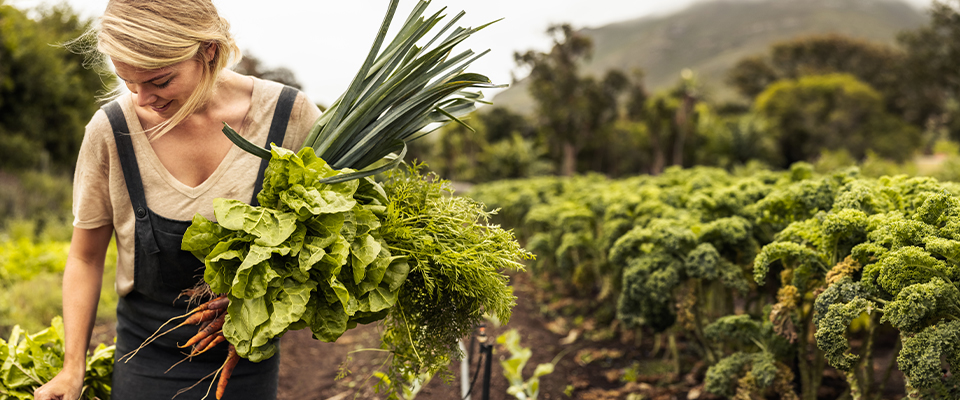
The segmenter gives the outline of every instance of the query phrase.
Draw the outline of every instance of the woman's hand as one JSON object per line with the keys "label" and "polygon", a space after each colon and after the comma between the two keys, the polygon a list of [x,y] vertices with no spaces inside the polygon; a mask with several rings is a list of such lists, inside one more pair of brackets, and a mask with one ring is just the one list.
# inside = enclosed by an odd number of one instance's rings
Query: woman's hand
{"label": "woman's hand", "polygon": [[76,369],[69,369],[65,368],[51,380],[34,391],[34,400],[76,400],[80,398],[82,390],[84,377],[84,370],[80,369],[78,374]]}

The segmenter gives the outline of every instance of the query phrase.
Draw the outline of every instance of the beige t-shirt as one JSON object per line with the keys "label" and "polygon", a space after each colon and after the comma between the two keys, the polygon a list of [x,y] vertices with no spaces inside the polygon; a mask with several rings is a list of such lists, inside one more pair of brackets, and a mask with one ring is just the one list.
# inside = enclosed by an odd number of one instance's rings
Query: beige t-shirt
{"label": "beige t-shirt", "polygon": [[[118,248],[116,289],[122,297],[133,289],[134,275],[135,216],[125,183],[111,126],[105,113],[100,109],[87,125],[78,158],[74,181],[73,201],[74,227],[90,229],[113,224]],[[170,219],[190,221],[196,213],[214,221],[212,203],[215,198],[227,198],[250,202],[261,159],[233,146],[213,174],[196,188],[181,183],[166,170],[153,150],[136,115],[130,95],[123,95],[119,101],[130,130],[148,207],[155,213]],[[277,101],[283,86],[274,82],[253,78],[254,82],[251,106],[238,132],[253,143],[265,145]],[[295,100],[282,146],[297,152],[320,113],[319,109],[301,91]]]}

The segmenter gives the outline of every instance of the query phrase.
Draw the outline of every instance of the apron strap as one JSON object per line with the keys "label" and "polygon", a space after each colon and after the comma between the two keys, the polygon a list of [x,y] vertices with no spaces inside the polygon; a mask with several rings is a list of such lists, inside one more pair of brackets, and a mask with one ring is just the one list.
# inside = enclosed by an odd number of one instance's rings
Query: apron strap
{"label": "apron strap", "polygon": [[[271,143],[275,143],[279,146],[282,145],[293,106],[299,90],[289,86],[284,86],[277,102],[267,139],[264,147],[269,151]],[[257,196],[263,187],[263,181],[266,169],[269,163],[269,159],[263,159],[261,163],[255,183],[252,197],[250,204],[255,207],[260,205]]]}
{"label": "apron strap", "polygon": [[147,254],[155,254],[160,251],[155,238],[147,209],[146,200],[138,165],[133,146],[131,137],[124,114],[118,101],[114,100],[102,107],[106,114],[112,127],[122,170],[127,188],[134,210],[137,222],[137,237]]}

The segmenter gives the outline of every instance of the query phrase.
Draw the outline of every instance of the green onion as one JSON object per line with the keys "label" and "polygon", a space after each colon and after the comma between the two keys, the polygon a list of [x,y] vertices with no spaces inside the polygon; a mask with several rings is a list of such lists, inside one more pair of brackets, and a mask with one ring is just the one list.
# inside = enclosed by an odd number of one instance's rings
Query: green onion
{"label": "green onion", "polygon": [[[301,148],[312,147],[318,156],[337,169],[347,168],[360,171],[329,178],[341,181],[375,174],[393,168],[403,160],[408,142],[419,138],[451,122],[465,125],[461,118],[475,110],[477,103],[484,103],[482,94],[468,89],[505,87],[493,84],[485,75],[465,72],[470,64],[488,52],[475,54],[470,50],[454,53],[453,48],[475,33],[494,22],[475,28],[453,27],[465,12],[460,12],[445,25],[422,47],[416,45],[444,19],[443,9],[429,16],[423,16],[431,1],[422,0],[412,11],[394,39],[380,51],[400,0],[391,0],[388,10],[368,55],[345,93],[318,118]],[[270,158],[270,152],[247,141],[225,124],[224,131],[228,138],[243,149],[262,158]],[[373,165],[385,160],[386,164]]]}

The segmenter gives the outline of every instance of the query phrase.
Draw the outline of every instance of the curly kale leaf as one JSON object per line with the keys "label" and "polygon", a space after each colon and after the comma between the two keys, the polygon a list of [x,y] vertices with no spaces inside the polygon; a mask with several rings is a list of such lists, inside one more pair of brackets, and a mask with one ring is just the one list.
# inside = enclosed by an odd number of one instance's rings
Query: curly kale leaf
{"label": "curly kale leaf", "polygon": [[814,303],[814,323],[818,324],[823,317],[827,315],[830,306],[837,304],[844,304],[849,302],[858,297],[864,297],[866,293],[862,290],[860,282],[854,282],[850,276],[845,276],[829,286],[821,293],[817,297]]}
{"label": "curly kale leaf", "polygon": [[836,197],[833,206],[833,211],[848,210],[856,210],[866,214],[875,214],[891,210],[894,206],[889,197],[883,194],[880,186],[874,180],[861,180],[850,181]]}
{"label": "curly kale leaf", "polygon": [[712,366],[707,370],[705,378],[705,390],[715,395],[727,397],[733,396],[736,391],[736,383],[744,372],[745,367],[753,361],[754,355],[750,353],[746,353],[738,352],[722,359],[716,364]]}
{"label": "curly kale leaf", "polygon": [[889,193],[892,200],[896,203],[896,207],[904,213],[913,214],[924,204],[929,197],[943,192],[949,186],[944,183],[938,182],[936,179],[928,177],[911,177],[902,175],[891,177],[883,177],[879,179],[880,183],[887,188],[884,190]]}
{"label": "curly kale leaf", "polygon": [[936,235],[936,227],[921,222],[905,218],[902,214],[896,213],[891,213],[886,215],[881,215],[870,219],[869,223],[871,232],[868,235],[868,239],[872,242],[892,250],[893,249],[910,246],[922,246],[926,237]]}
{"label": "curly kale leaf", "polygon": [[741,247],[752,242],[752,224],[742,217],[734,216],[735,217],[721,218],[699,226],[699,240],[702,242],[707,242],[712,244],[718,248],[732,247]]}
{"label": "curly kale leaf", "polygon": [[685,260],[685,267],[687,275],[693,278],[712,280],[720,279],[723,284],[728,287],[737,290],[742,293],[747,293],[749,290],[749,285],[744,276],[740,267],[723,258],[712,244],[708,243],[702,243],[688,254]]}
{"label": "curly kale leaf", "polygon": [[940,319],[946,317],[956,320],[960,320],[960,291],[953,285],[940,278],[933,278],[929,282],[909,286],[900,291],[893,301],[886,304],[881,322],[888,322],[903,333],[916,333]]}
{"label": "curly kale leaf", "polygon": [[785,265],[794,266],[799,269],[803,269],[807,273],[803,274],[795,274],[795,280],[794,285],[803,291],[806,287],[807,281],[813,271],[828,271],[827,264],[820,254],[810,247],[801,244],[790,242],[774,242],[763,247],[760,253],[754,261],[754,278],[756,282],[762,284],[769,271],[770,265],[774,262],[779,260],[783,261]]}
{"label": "curly kale leaf", "polygon": [[925,240],[925,247],[928,252],[936,254],[950,261],[951,263],[956,264],[960,263],[960,241],[938,237],[927,237]]}
{"label": "curly kale leaf", "polygon": [[707,370],[705,378],[705,390],[712,394],[729,398],[736,394],[742,376],[750,376],[754,379],[749,385],[761,389],[769,388],[776,381],[781,369],[772,354],[767,352],[749,353],[737,352],[721,360]]}
{"label": "curly kale leaf", "polygon": [[730,315],[719,318],[704,328],[704,335],[706,339],[716,343],[731,341],[746,345],[755,343],[761,340],[763,335],[763,327],[761,322],[753,319],[748,315]]}
{"label": "curly kale leaf", "polygon": [[884,298],[891,298],[896,296],[906,287],[919,283],[924,283],[935,277],[945,277],[949,279],[955,278],[956,268],[949,268],[945,262],[937,259],[921,248],[912,246],[907,246],[890,251],[882,255],[877,263],[867,265],[864,269],[862,280],[867,290],[878,293]]}
{"label": "curly kale leaf", "polygon": [[829,258],[834,259],[839,259],[848,255],[853,247],[866,240],[868,224],[868,215],[859,210],[845,209],[829,213],[823,217],[823,221],[821,226],[827,247],[820,250]]}
{"label": "curly kale leaf", "polygon": [[942,226],[949,220],[956,218],[960,204],[960,200],[953,196],[944,192],[930,195],[917,210],[914,219],[929,225]]}
{"label": "curly kale leaf", "polygon": [[788,185],[778,187],[755,205],[757,212],[762,216],[760,222],[783,226],[792,222],[806,220],[821,211],[826,211],[832,209],[837,195],[841,187],[851,180],[851,177],[836,175],[835,176],[813,179],[804,179]]}
{"label": "curly kale leaf", "polygon": [[960,366],[960,321],[953,320],[951,321],[943,321],[916,334],[903,336],[903,347],[897,360],[900,369],[907,377],[910,385],[920,389],[931,388],[941,383],[943,358],[947,362],[952,370]]}
{"label": "curly kale leaf", "polygon": [[851,322],[865,312],[870,313],[876,307],[874,303],[860,296],[847,303],[835,303],[830,305],[825,315],[819,321],[815,335],[817,346],[823,351],[828,362],[837,369],[849,371],[860,356],[848,353],[850,345],[846,335],[847,329]]}
{"label": "curly kale leaf", "polygon": [[664,252],[656,252],[632,260],[624,272],[623,277],[623,286],[618,303],[617,314],[619,319],[633,326],[649,326],[656,331],[662,331],[673,325],[676,320],[676,315],[672,300],[673,290],[679,282],[679,274],[683,264],[678,259]]}
{"label": "curly kale leaf", "polygon": [[657,218],[652,220],[645,226],[638,225],[618,239],[610,250],[609,257],[610,262],[623,265],[628,263],[630,259],[654,251],[663,251],[681,257],[689,252],[697,243],[696,236],[690,227],[695,220],[688,216],[683,218],[673,219]]}

